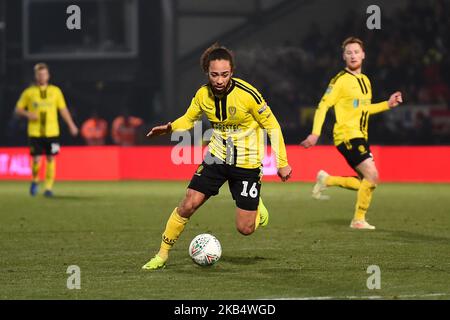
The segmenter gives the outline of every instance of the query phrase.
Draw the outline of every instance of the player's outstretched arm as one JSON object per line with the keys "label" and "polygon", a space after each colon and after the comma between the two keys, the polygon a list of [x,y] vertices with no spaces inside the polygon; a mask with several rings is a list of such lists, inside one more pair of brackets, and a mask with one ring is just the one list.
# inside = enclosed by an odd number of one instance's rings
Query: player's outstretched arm
{"label": "player's outstretched arm", "polygon": [[331,80],[327,89],[318,105],[314,115],[313,126],[311,134],[304,140],[299,144],[305,148],[309,148],[315,146],[318,140],[321,133],[322,127],[325,120],[328,109],[336,104],[340,98],[341,94],[341,87],[342,85],[339,75]]}
{"label": "player's outstretched arm", "polygon": [[149,137],[153,137],[163,135],[171,132],[172,130],[172,124],[173,123],[169,122],[167,124],[154,127],[148,132],[146,136]]}
{"label": "player's outstretched arm", "polygon": [[282,132],[281,128],[275,116],[271,111],[270,107],[263,101],[263,106],[255,105],[253,109],[251,109],[252,115],[262,128],[266,129],[270,139],[272,146],[272,150],[275,152],[277,164],[278,169],[277,174],[283,182],[286,182],[290,177],[292,173],[292,170],[288,163],[286,149]]}
{"label": "player's outstretched arm", "polygon": [[308,148],[312,147],[316,145],[319,137],[319,135],[314,134],[310,134],[307,138],[300,143],[300,145],[304,147],[304,148]]}
{"label": "player's outstretched arm", "polygon": [[190,105],[185,114],[172,122],[168,122],[167,124],[154,127],[147,133],[146,137],[153,137],[163,135],[169,133],[173,131],[186,131],[192,129],[196,121],[200,119],[202,112],[200,105],[198,101],[198,97],[200,90],[204,90],[203,86],[196,94],[192,100]]}
{"label": "player's outstretched arm", "polygon": [[394,93],[389,97],[388,104],[390,108],[392,108],[396,107],[401,103],[403,102],[402,95],[403,94],[399,91],[398,91]]}
{"label": "player's outstretched arm", "polygon": [[371,115],[390,110],[392,108],[396,107],[401,103],[403,102],[402,95],[400,91],[397,91],[390,96],[389,100],[374,104],[369,105],[369,111]]}

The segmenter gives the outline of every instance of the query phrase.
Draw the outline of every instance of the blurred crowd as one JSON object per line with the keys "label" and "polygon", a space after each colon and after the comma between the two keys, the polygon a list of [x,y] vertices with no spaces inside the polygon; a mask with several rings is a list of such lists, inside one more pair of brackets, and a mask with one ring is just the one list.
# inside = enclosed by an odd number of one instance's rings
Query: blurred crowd
{"label": "blurred crowd", "polygon": [[[123,146],[132,146],[140,143],[143,133],[143,129],[144,122],[142,118],[132,116],[127,112],[116,117],[113,121],[111,127],[110,137],[113,144]],[[109,134],[107,121],[99,116],[97,112],[93,112],[90,118],[84,121],[81,127],[81,135],[86,145],[95,146],[109,144]]]}
{"label": "blurred crowd", "polygon": [[[314,110],[321,98],[331,78],[343,68],[341,42],[350,35],[359,37],[365,42],[366,56],[363,71],[371,81],[373,92],[373,102],[385,101],[393,91],[402,90],[405,104],[409,107],[375,116],[371,119],[369,133],[372,144],[450,144],[450,42],[449,32],[450,28],[450,0],[431,0],[419,1],[409,0],[406,5],[389,13],[382,11],[381,30],[369,30],[366,26],[367,15],[350,11],[335,24],[325,28],[313,23],[302,37],[294,41],[287,41],[276,47],[257,46],[236,51],[237,59],[236,75],[251,83],[261,91],[269,104],[275,111],[282,127],[287,144],[296,144],[311,131]],[[106,144],[129,145],[155,143],[167,143],[168,140],[146,139],[143,130],[166,120],[161,117],[163,110],[160,93],[144,90],[134,84],[130,88],[114,87],[107,92],[105,88],[90,93],[86,87],[77,91],[70,86],[63,87],[63,93],[68,95],[69,106],[83,105],[85,110],[70,109],[81,129],[81,137],[76,139],[65,139],[71,144],[102,145]],[[6,143],[13,145],[27,143],[17,137],[25,137],[26,123],[12,116],[6,128]],[[320,142],[326,144],[332,144],[332,130],[333,110],[329,111]],[[98,104],[82,100],[83,95],[96,97],[99,91],[102,95],[96,101],[102,101],[103,107],[94,112],[88,106]],[[152,106],[131,117],[129,110],[118,115],[115,110],[140,105]],[[67,138],[63,128],[62,139]],[[414,113],[411,106],[419,107]],[[126,101],[127,96],[134,97]]]}
{"label": "blurred crowd", "polygon": [[[331,78],[343,68],[341,41],[352,34],[364,40],[366,49],[366,59],[362,71],[367,74],[372,84],[374,102],[386,100],[393,91],[402,90],[406,105],[440,105],[450,111],[450,72],[444,72],[450,70],[450,38],[448,34],[450,27],[450,2],[442,0],[430,0],[426,1],[409,1],[407,6],[388,14],[382,13],[381,30],[369,30],[366,26],[366,17],[351,11],[329,30],[322,30],[318,24],[311,25],[305,37],[295,42],[287,42],[282,46],[275,48],[256,47],[251,50],[242,50],[237,52],[239,74],[259,88],[264,94],[267,101],[275,107],[289,142],[295,143],[311,130],[311,121],[302,127],[299,120],[302,107],[315,107],[323,94]],[[381,117],[375,116],[371,124],[370,137],[372,143],[389,144],[409,144],[424,143],[419,137],[426,136],[430,138],[425,143],[449,143],[446,138],[430,134],[430,112],[417,113],[407,126],[401,120],[393,126],[388,123],[389,118],[384,113]],[[323,143],[331,142],[331,127],[329,123],[324,132]],[[332,111],[328,118],[333,118]]]}
{"label": "blurred crowd", "polygon": [[[61,124],[63,127],[61,131],[61,139],[71,144],[83,144],[91,146],[113,145],[126,146],[140,145],[145,143],[146,126],[143,119],[139,117],[131,115],[127,109],[125,109],[111,121],[111,125],[108,124],[108,120],[104,118],[94,109],[91,114],[86,120],[80,122],[74,109],[70,108],[71,112],[74,116],[75,121],[80,124],[80,136],[74,139],[68,137],[68,133],[65,127],[65,124]],[[18,117],[17,115],[13,115],[8,123],[6,130],[8,140],[13,143],[12,145],[22,144],[26,143],[26,139],[27,121]]]}

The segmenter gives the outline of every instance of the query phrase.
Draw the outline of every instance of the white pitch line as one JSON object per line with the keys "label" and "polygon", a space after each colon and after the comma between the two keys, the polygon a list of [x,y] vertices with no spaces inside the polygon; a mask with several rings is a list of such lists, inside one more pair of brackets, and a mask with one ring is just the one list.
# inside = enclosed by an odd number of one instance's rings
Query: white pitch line
{"label": "white pitch line", "polygon": [[328,300],[351,299],[388,299],[401,298],[399,299],[408,298],[421,298],[445,296],[450,296],[450,293],[434,293],[430,294],[419,294],[399,295],[377,296],[378,295],[370,296],[327,296],[305,297],[299,297],[277,298],[270,298],[267,300]]}

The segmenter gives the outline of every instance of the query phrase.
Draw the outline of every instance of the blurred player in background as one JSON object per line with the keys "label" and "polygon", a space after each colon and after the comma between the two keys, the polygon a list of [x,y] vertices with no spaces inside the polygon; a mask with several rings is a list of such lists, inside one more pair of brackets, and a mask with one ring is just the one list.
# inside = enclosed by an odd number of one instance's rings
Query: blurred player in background
{"label": "blurred player in background", "polygon": [[168,258],[169,252],[179,237],[189,219],[200,206],[212,196],[217,195],[221,186],[227,181],[233,198],[236,204],[236,228],[244,235],[252,234],[259,225],[264,226],[268,224],[269,214],[260,197],[262,169],[262,159],[264,155],[264,139],[261,135],[263,129],[267,129],[277,161],[278,173],[283,182],[291,176],[291,169],[288,164],[284,140],[279,123],[259,92],[254,87],[242,80],[233,77],[234,65],[234,57],[228,49],[215,44],[206,50],[201,57],[201,68],[208,78],[208,83],[200,88],[195,95],[185,115],[170,123],[155,127],[147,135],[155,136],[172,132],[190,130],[204,113],[213,126],[213,134],[209,146],[209,151],[204,160],[195,173],[179,206],[174,209],[167,222],[159,252],[143,268],[148,270],[163,268]]}
{"label": "blurred player in background", "polygon": [[141,118],[130,115],[128,110],[124,110],[122,115],[116,117],[112,123],[111,134],[112,139],[115,144],[123,146],[132,146],[138,144],[138,139],[142,134],[140,135],[142,127],[144,122]]}
{"label": "blurred player in background", "polygon": [[98,111],[94,110],[89,118],[82,124],[81,129],[81,135],[85,141],[87,145],[92,146],[98,146],[105,145],[108,131],[108,125],[107,121],[99,116]]}
{"label": "blurred player in background", "polygon": [[59,139],[60,134],[58,120],[58,111],[68,126],[71,134],[75,137],[78,133],[78,128],[74,123],[68,110],[61,90],[56,86],[49,84],[50,74],[47,64],[39,63],[34,66],[35,79],[35,83],[23,91],[16,105],[16,113],[28,119],[28,132],[30,151],[32,158],[32,182],[30,188],[30,193],[33,197],[38,193],[39,175],[42,154],[46,155],[47,160],[45,176],[45,190],[44,195],[50,198],[53,194],[52,190],[55,178],[56,164],[55,156],[59,153],[60,146]]}
{"label": "blurred player in background", "polygon": [[357,198],[354,216],[349,227],[356,229],[376,229],[367,222],[365,217],[371,201],[372,195],[378,183],[378,173],[368,142],[368,123],[370,115],[385,111],[397,106],[402,102],[402,96],[400,92],[396,92],[390,96],[389,100],[375,104],[371,103],[372,95],[371,84],[367,76],[361,73],[362,64],[365,57],[364,44],[359,38],[349,37],[342,43],[343,57],[347,67],[335,76],[331,81],[315,113],[314,122],[312,132],[301,144],[304,148],[309,148],[317,144],[328,109],[334,106],[336,121],[333,132],[335,145],[347,162],[357,173],[358,177],[331,176],[323,170],[318,171],[316,184],[313,189],[312,196],[316,199],[327,199],[322,193],[328,186],[338,186],[348,189],[357,191]]}

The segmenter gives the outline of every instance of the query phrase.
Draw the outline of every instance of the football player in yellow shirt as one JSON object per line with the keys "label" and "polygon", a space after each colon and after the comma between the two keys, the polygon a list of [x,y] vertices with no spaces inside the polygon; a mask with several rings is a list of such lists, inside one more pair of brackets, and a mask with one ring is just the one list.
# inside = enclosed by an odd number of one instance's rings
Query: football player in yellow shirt
{"label": "football player in yellow shirt", "polygon": [[227,181],[233,198],[236,204],[236,227],[242,235],[251,235],[258,226],[264,226],[268,224],[269,214],[260,197],[262,169],[262,159],[264,155],[264,144],[263,129],[266,129],[271,141],[272,149],[276,155],[278,174],[282,181],[288,180],[292,170],[288,163],[283,136],[279,124],[270,108],[256,89],[245,81],[233,77],[234,65],[234,58],[231,52],[224,47],[215,44],[204,52],[201,58],[201,68],[208,78],[208,83],[200,88],[195,95],[185,115],[165,125],[154,127],[147,135],[151,137],[176,131],[190,130],[204,113],[211,123],[213,131],[207,154],[195,173],[179,206],[174,209],[167,222],[159,252],[141,268],[149,270],[159,269],[165,267],[169,252],[179,237],[189,219],[199,207],[212,196],[217,195],[221,186]]}
{"label": "football player in yellow shirt", "polygon": [[316,144],[321,133],[322,126],[328,109],[334,106],[336,120],[333,131],[335,145],[347,162],[357,173],[359,177],[352,177],[332,176],[322,170],[318,171],[316,184],[313,189],[312,196],[317,199],[327,199],[322,193],[328,186],[338,186],[348,189],[357,191],[357,197],[354,216],[350,224],[351,229],[376,229],[367,222],[365,217],[371,201],[373,192],[379,183],[378,172],[368,142],[368,123],[370,115],[385,111],[395,107],[402,103],[402,92],[394,92],[388,100],[380,103],[372,104],[372,95],[371,84],[367,76],[361,73],[362,65],[365,55],[363,42],[359,39],[354,37],[349,37],[342,43],[343,57],[346,64],[345,69],[337,74],[331,81],[315,113],[312,133],[300,144],[307,149]]}
{"label": "football player in yellow shirt", "polygon": [[60,146],[59,139],[60,134],[58,120],[58,111],[68,126],[71,134],[75,137],[78,133],[78,128],[74,123],[66,105],[64,97],[61,91],[57,86],[49,84],[50,74],[47,64],[39,63],[34,66],[35,79],[35,83],[23,91],[16,105],[15,113],[28,119],[28,132],[30,151],[32,158],[32,182],[30,188],[30,193],[33,197],[38,193],[39,175],[42,154],[46,155],[47,160],[45,176],[45,190],[44,195],[48,197],[54,196],[52,190],[55,178],[56,164],[55,156],[59,153]]}

